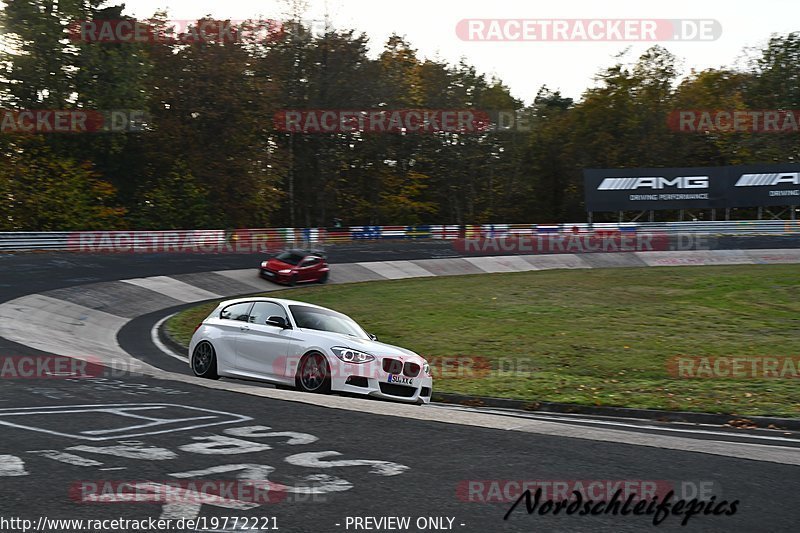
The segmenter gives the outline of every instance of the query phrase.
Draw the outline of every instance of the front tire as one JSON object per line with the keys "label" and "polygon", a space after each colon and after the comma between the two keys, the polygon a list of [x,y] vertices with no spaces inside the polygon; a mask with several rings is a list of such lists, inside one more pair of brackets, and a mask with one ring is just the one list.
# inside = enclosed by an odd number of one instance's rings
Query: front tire
{"label": "front tire", "polygon": [[195,348],[192,355],[192,370],[196,376],[208,379],[218,379],[216,355],[213,346],[207,341],[201,341]]}
{"label": "front tire", "polygon": [[312,352],[304,356],[299,365],[295,381],[297,389],[305,392],[327,394],[331,392],[331,374],[330,367],[325,356],[318,352]]}
{"label": "front tire", "polygon": [[296,274],[294,275],[292,275],[289,279],[288,285],[291,287],[293,287],[296,285],[297,281],[298,278]]}

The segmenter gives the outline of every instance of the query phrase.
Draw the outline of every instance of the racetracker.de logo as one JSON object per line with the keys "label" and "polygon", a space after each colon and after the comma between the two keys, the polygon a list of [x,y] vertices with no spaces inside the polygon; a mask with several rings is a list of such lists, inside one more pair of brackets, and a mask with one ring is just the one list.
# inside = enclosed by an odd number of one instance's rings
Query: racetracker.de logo
{"label": "racetracker.de logo", "polygon": [[689,379],[699,378],[726,379],[781,379],[800,378],[800,356],[685,356],[679,355],[669,359],[667,363],[667,370],[671,377]]}
{"label": "racetracker.de logo", "polygon": [[40,356],[0,356],[0,379],[54,379],[97,378],[123,376],[129,376],[141,374],[141,364],[138,360],[104,359],[92,356],[76,357],[69,357],[57,355],[42,355]]}
{"label": "racetracker.de logo", "polygon": [[[388,375],[403,375],[412,379],[431,377],[435,379],[480,379],[491,375],[530,374],[535,369],[527,359],[503,358],[490,359],[486,357],[464,355],[442,356],[429,356],[421,355],[427,362],[427,366],[418,367],[418,360],[394,355],[385,355],[378,353],[372,353],[378,359],[364,363],[349,363],[336,359],[331,360],[329,370],[331,378],[354,378],[359,377],[385,380]],[[281,356],[276,358],[272,365],[273,374],[292,378],[296,375],[302,356]],[[400,361],[397,367],[388,362],[384,368],[383,358]]]}
{"label": "racetracker.de logo", "polygon": [[463,480],[457,485],[456,496],[461,502],[478,503],[510,503],[518,500],[527,489],[533,492],[540,490],[542,499],[557,501],[566,501],[572,499],[576,492],[585,500],[601,501],[610,500],[617,491],[621,490],[621,500],[632,497],[634,501],[645,500],[664,496],[672,492],[679,498],[691,499],[696,498],[703,500],[720,495],[721,490],[717,483],[710,481],[639,480],[635,479],[623,480],[603,480],[599,479],[581,480],[511,479],[513,480]]}
{"label": "racetracker.de logo", "polygon": [[559,41],[582,42],[618,41],[635,42],[686,41],[713,41],[718,39],[723,31],[721,25],[716,19],[463,19],[456,24],[456,34],[462,41],[477,41],[496,42],[503,41],[520,42],[536,42]]}
{"label": "racetracker.de logo", "polygon": [[800,110],[733,110],[717,109],[715,110],[677,110],[670,113],[667,118],[667,124],[671,130],[683,133],[798,133],[800,129]]}
{"label": "racetracker.de logo", "polygon": [[253,42],[272,42],[282,39],[285,33],[283,25],[280,21],[268,19],[248,20],[214,20],[210,19],[192,20],[143,21],[131,19],[113,20],[96,19],[75,21],[67,29],[69,37],[73,42],[96,43],[107,43],[156,44],[160,43],[175,44]]}
{"label": "racetracker.de logo", "polygon": [[215,253],[244,254],[273,252],[285,248],[286,241],[278,238],[268,230],[237,230],[229,235],[223,230],[188,230],[184,231],[147,232],[143,231],[126,232],[122,231],[100,231],[72,232],[67,239],[67,249],[72,252],[93,253],[194,253],[208,254]]}
{"label": "racetracker.de logo", "polygon": [[186,480],[172,480],[159,481],[131,481],[107,480],[79,481],[72,484],[69,490],[70,498],[79,503],[147,503],[224,505],[239,502],[262,504],[280,503],[286,500],[287,495],[285,486],[265,480],[212,480],[208,479]]}
{"label": "racetracker.de logo", "polygon": [[95,365],[89,366],[89,361],[61,356],[0,356],[0,379],[60,379],[80,377],[91,377],[99,375],[97,371],[103,368]]}
{"label": "racetracker.de logo", "polygon": [[454,250],[464,254],[487,255],[498,253],[529,254],[586,253],[601,252],[634,252],[668,250],[671,244],[667,234],[624,233],[606,234],[577,233],[569,234],[511,235],[503,237],[486,237],[460,238],[452,241]]}
{"label": "racetracker.de logo", "polygon": [[0,109],[0,134],[38,134],[61,133],[109,133],[138,132],[145,131],[148,123],[148,115],[146,111],[138,110],[84,110],[80,109],[72,110],[22,110]]}
{"label": "racetracker.de logo", "polygon": [[479,133],[488,131],[494,127],[495,122],[491,118],[488,112],[474,109],[453,109],[449,110],[435,109],[381,109],[363,110],[307,109],[305,110],[282,110],[275,113],[272,121],[277,131],[289,133],[447,133]]}

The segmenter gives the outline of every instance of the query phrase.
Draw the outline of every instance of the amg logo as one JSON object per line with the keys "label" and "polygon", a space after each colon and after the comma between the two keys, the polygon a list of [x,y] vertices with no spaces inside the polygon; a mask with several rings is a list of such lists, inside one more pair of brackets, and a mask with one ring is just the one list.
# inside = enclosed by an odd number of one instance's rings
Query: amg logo
{"label": "amg logo", "polygon": [[773,186],[781,184],[800,185],[800,173],[771,173],[749,174],[743,174],[736,183],[736,187],[767,186]]}
{"label": "amg logo", "polygon": [[709,186],[709,176],[678,176],[671,179],[663,177],[641,177],[619,178],[605,178],[596,190],[635,190],[640,188],[657,189],[663,189],[667,187],[675,187],[679,189],[707,189]]}

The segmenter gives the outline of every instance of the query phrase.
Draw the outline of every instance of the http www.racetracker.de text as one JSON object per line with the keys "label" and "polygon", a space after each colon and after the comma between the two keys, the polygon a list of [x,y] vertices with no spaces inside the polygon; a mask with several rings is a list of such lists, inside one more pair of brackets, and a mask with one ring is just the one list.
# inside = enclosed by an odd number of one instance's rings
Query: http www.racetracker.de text
{"label": "http www.racetracker.de text", "polygon": [[246,530],[251,529],[260,531],[273,529],[278,530],[275,517],[262,517],[202,516],[194,518],[166,519],[151,518],[137,519],[116,518],[112,519],[59,519],[42,516],[34,520],[15,517],[0,517],[0,532],[6,533],[27,532],[53,533],[70,532],[89,532],[93,533],[120,532],[134,532],[138,533],[172,531],[185,532],[204,532],[230,528]]}

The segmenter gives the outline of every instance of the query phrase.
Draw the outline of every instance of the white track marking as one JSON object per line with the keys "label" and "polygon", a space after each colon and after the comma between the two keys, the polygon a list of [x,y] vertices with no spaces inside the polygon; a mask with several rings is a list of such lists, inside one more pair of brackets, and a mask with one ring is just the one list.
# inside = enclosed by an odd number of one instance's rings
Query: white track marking
{"label": "white track marking", "polygon": [[132,358],[120,346],[117,341],[117,333],[130,319],[44,295],[32,294],[0,304],[0,336],[12,341],[49,353],[82,359],[89,357],[104,361],[127,360]]}
{"label": "white track marking", "polygon": [[387,279],[402,279],[418,277],[426,277],[435,276],[435,274],[418,265],[408,261],[387,261],[365,262],[355,263]]}
{"label": "white track marking", "polygon": [[202,507],[202,503],[165,503],[162,507],[162,511],[158,519],[165,519],[178,520],[182,518],[196,518],[199,514]]}
{"label": "white track marking", "polygon": [[219,298],[221,295],[208,291],[187,283],[168,276],[152,276],[154,277],[119,280],[121,282],[141,287],[158,293],[180,301],[188,303]]}
{"label": "white track marking", "polygon": [[[77,438],[93,441],[116,440],[133,437],[168,433],[221,425],[239,423],[252,420],[252,417],[178,404],[156,403],[129,404],[72,405],[0,409],[0,425],[24,429],[61,436]],[[112,427],[87,428],[70,433],[58,431],[37,425],[11,422],[3,418],[21,417],[23,421],[27,415],[55,415],[53,421],[45,421],[41,418],[37,419],[37,424],[50,423],[58,423],[63,414],[88,414],[96,418],[100,415],[120,416],[127,419],[146,420],[146,424],[140,423],[122,427]],[[169,412],[170,409],[195,412],[202,416],[172,418],[140,415],[139,412],[150,414],[154,411]],[[150,431],[137,431],[148,427]],[[176,427],[165,427],[171,424]]]}
{"label": "white track marking", "polygon": [[[635,424],[626,422],[589,418],[566,414],[562,415],[555,414],[523,413],[516,413],[512,411],[497,410],[456,406],[450,406],[446,404],[435,404],[432,408],[456,410],[460,411],[501,415],[525,419],[545,420],[561,422],[572,422],[642,429],[668,432],[743,438],[792,443],[799,443],[800,439],[775,436],[761,435],[751,435],[746,433],[734,434],[725,431],[689,428],[684,428],[657,426],[646,424]],[[648,422],[646,419],[638,419]]]}
{"label": "white track marking", "polygon": [[28,453],[40,455],[53,460],[76,466],[102,466],[104,463],[87,458],[65,452],[58,450],[47,449],[43,450],[33,450],[26,452]]}
{"label": "white track marking", "polygon": [[177,313],[174,314],[167,316],[158,321],[151,330],[151,340],[158,349],[164,353],[180,361],[185,364],[188,364],[188,355],[182,355],[174,351],[160,340],[158,332],[164,322],[165,322]]}
{"label": "white track marking", "polygon": [[273,448],[266,444],[253,442],[235,438],[216,435],[200,436],[192,437],[192,439],[199,442],[179,446],[180,450],[188,452],[209,455],[229,455],[245,453],[254,453],[268,450]]}
{"label": "white track marking", "polygon": [[259,464],[247,463],[238,463],[236,464],[230,464],[214,466],[203,469],[167,474],[170,476],[181,479],[194,478],[210,475],[234,472],[242,472],[236,477],[240,479],[266,480],[268,475],[276,469],[272,466]]}
{"label": "white track marking", "polygon": [[156,461],[173,459],[177,457],[176,453],[164,448],[149,446],[133,445],[95,446],[82,445],[67,448],[67,450],[109,455],[133,459]]}
{"label": "white track marking", "polygon": [[238,437],[249,438],[284,437],[289,437],[285,444],[292,445],[299,445],[308,444],[318,441],[318,437],[307,433],[295,432],[270,432],[271,427],[263,426],[246,426],[248,427],[226,428],[223,433]]}
{"label": "white track marking", "polygon": [[349,460],[321,461],[320,459],[327,457],[335,457],[343,454],[335,451],[325,451],[321,452],[312,452],[297,454],[285,458],[285,461],[293,465],[311,468],[329,468],[355,466],[371,466],[370,473],[385,476],[391,476],[398,475],[408,470],[408,466],[386,461],[372,460]]}
{"label": "white track marking", "polygon": [[235,464],[221,465],[204,469],[168,474],[179,479],[196,478],[207,475],[222,474],[238,471],[237,479],[251,481],[268,490],[298,494],[316,495],[334,492],[342,492],[353,488],[353,484],[343,479],[325,474],[317,474],[307,475],[303,479],[309,485],[289,486],[268,480],[268,476],[276,469],[270,465],[245,463],[243,464]]}
{"label": "white track marking", "polygon": [[[734,458],[785,464],[800,464],[800,450],[788,447],[759,445],[744,445],[740,443],[705,440],[660,434],[652,434],[593,427],[583,427],[552,420],[523,420],[487,413],[447,411],[332,396],[326,397],[305,395],[237,382],[213,382],[178,373],[171,373],[145,365],[144,374],[162,379],[168,379],[212,389],[233,391],[259,397],[291,401],[342,410],[450,424],[525,432],[547,436],[576,438],[602,442],[609,442],[710,454]],[[100,327],[96,320],[99,312],[67,302],[39,295],[31,295],[0,304],[0,336],[53,353],[78,357],[85,354],[131,357],[120,349],[116,339],[117,332],[129,320],[110,316],[107,327]],[[257,278],[253,268],[237,271],[221,271],[217,273],[234,279],[242,278],[247,284],[263,291],[268,285]],[[47,321],[40,321],[36,314],[48,309],[58,309],[61,316],[47,316]],[[538,258],[525,256],[525,260],[539,266],[538,262],[552,262],[553,257],[545,256]],[[62,311],[68,307],[84,314],[64,316]],[[784,250],[759,250],[759,254],[784,254]],[[41,337],[41,330],[48,330],[48,338]],[[594,258],[614,254],[594,254]],[[13,427],[33,428],[6,423]],[[752,263],[764,262],[756,257]],[[49,326],[55,323],[58,327],[54,329]],[[700,257],[698,251],[693,257]],[[755,453],[752,446],[757,446]]]}
{"label": "white track marking", "polygon": [[157,503],[163,503],[160,519],[193,519],[198,516],[204,504],[223,508],[243,511],[259,507],[258,503],[245,502],[190,490],[151,482],[129,484],[135,490],[131,493],[86,495],[84,501],[109,503],[148,502]]}
{"label": "white track marking", "polygon": [[19,457],[11,455],[0,455],[0,477],[15,477],[29,475],[29,472],[26,471],[24,467],[24,461]]}
{"label": "white track marking", "polygon": [[[737,442],[702,440],[686,437],[652,434],[593,427],[579,426],[562,421],[523,419],[502,415],[457,409],[431,408],[353,398],[313,395],[252,385],[237,381],[212,381],[184,375],[162,371],[153,376],[163,379],[169,379],[212,389],[233,391],[258,397],[289,401],[342,410],[459,425],[524,432],[548,436],[572,438],[709,454],[756,461],[800,465],[800,449],[788,447],[764,446],[755,454]],[[696,430],[681,430],[690,433]]]}

